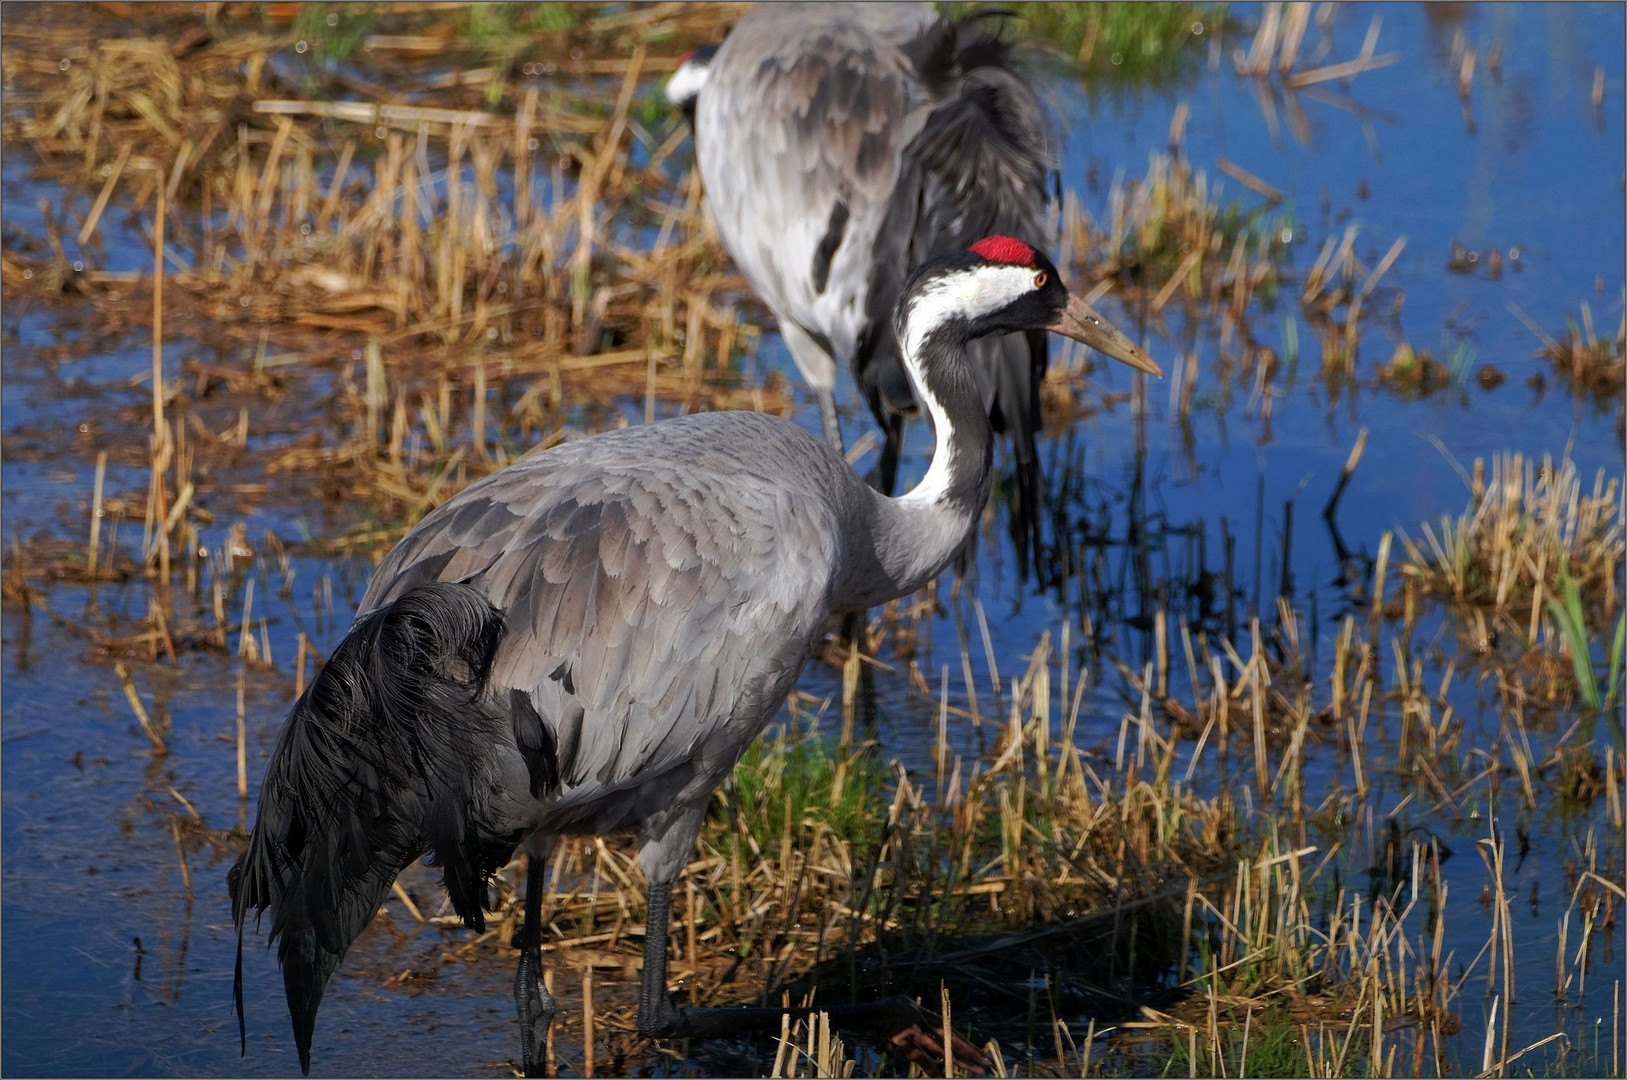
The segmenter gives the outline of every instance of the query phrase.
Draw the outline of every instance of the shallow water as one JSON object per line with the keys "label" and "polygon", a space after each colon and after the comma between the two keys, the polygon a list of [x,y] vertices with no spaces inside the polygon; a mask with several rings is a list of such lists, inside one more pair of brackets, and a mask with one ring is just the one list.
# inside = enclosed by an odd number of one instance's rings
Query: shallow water
{"label": "shallow water", "polygon": [[[1172,528],[1204,526],[1209,566],[1219,565],[1222,518],[1237,539],[1238,615],[1273,610],[1287,550],[1291,601],[1318,612],[1317,632],[1329,646],[1349,601],[1334,538],[1317,517],[1360,427],[1371,431],[1366,455],[1339,507],[1340,540],[1371,557],[1382,533],[1461,513],[1470,495],[1457,467],[1500,451],[1573,456],[1589,484],[1596,468],[1623,475],[1618,400],[1602,410],[1550,383],[1536,392],[1525,378],[1549,367],[1510,302],[1552,334],[1587,301],[1602,334],[1620,323],[1624,289],[1623,8],[1612,5],[1345,5],[1336,9],[1334,58],[1354,56],[1375,14],[1384,20],[1377,51],[1398,53],[1396,65],[1356,77],[1347,91],[1355,110],[1299,94],[1307,131],[1297,138],[1280,92],[1268,115],[1252,82],[1231,75],[1230,48],[1180,86],[1099,92],[1058,85],[1052,99],[1068,122],[1062,176],[1092,214],[1104,216],[1108,180],[1144,173],[1149,153],[1163,149],[1175,105],[1189,104],[1185,154],[1233,193],[1241,187],[1211,166],[1225,156],[1284,192],[1297,269],[1308,269],[1324,240],[1359,222],[1358,254],[1371,267],[1400,235],[1408,245],[1384,282],[1406,294],[1396,325],[1371,322],[1362,335],[1358,375],[1389,359],[1395,333],[1445,359],[1462,346],[1509,377],[1491,392],[1469,382],[1421,401],[1370,388],[1334,401],[1316,377],[1315,337],[1289,298],[1255,324],[1283,357],[1296,337],[1302,356],[1267,421],[1215,374],[1217,344],[1199,333],[1181,361],[1198,365],[1199,403],[1185,432],[1173,407],[1175,380],[1149,385],[1144,422],[1123,402],[1051,439],[1045,452],[1065,456],[1076,439],[1086,482],[1072,521],[1103,514],[1120,538],[1137,474],[1148,511]],[[107,658],[45,616],[6,608],[3,647],[3,1071],[13,1075],[282,1074],[296,1069],[273,960],[254,938],[246,953],[250,1053],[240,1060],[230,1001],[233,939],[223,885],[229,857],[200,840],[185,845],[193,899],[188,903],[170,820],[182,796],[214,827],[238,817],[232,744],[237,667],[209,654],[183,654],[178,670],[136,676],[144,697],[171,717],[170,755],[153,763]],[[378,973],[423,966],[441,950],[441,931],[411,931],[400,942],[373,926],[331,986],[318,1031],[315,1073],[401,1075],[504,1072],[513,1056],[509,970],[450,961],[420,996],[382,987]],[[82,343],[70,317],[38,307],[6,312],[0,509],[9,535],[81,535],[95,460],[94,431],[52,461],[18,460],[13,451],[102,395],[117,403],[150,361],[143,340]],[[358,566],[294,559],[295,587],[282,599],[271,567],[257,570],[277,671],[248,674],[251,788],[289,700],[296,617],[325,653],[341,636],[364,573]],[[982,602],[1003,679],[1019,673],[1041,635],[1070,622],[1080,643],[1078,602],[1019,591],[1000,527],[983,538],[964,601],[936,623],[921,666],[931,684],[947,664],[952,695],[963,698],[954,612]],[[1568,895],[1561,870],[1570,823],[1545,815],[1532,822],[1535,849],[1509,884],[1519,897],[1540,886],[1543,913],[1522,926],[1515,1042],[1520,1046],[1553,1030],[1553,914]],[[1485,941],[1485,918],[1473,902],[1487,876],[1472,851],[1485,822],[1424,822],[1453,847],[1448,945],[1466,962]],[[911,696],[902,677],[877,680],[884,749],[929,771],[936,702]],[[1078,731],[1086,746],[1112,742],[1124,709],[1113,667],[1080,646],[1071,662],[1092,672]],[[1502,77],[1475,76],[1471,134],[1459,98],[1450,41],[1458,30],[1482,55],[1502,43]],[[3,183],[6,225],[34,231],[39,188],[9,153]],[[1117,622],[1098,628],[1126,664],[1144,660],[1151,635],[1124,622],[1151,600],[1116,597]],[[1446,269],[1452,243],[1522,254],[1496,281]],[[1566,1025],[1610,1020],[1609,979],[1600,970]],[[1497,725],[1466,678],[1453,700],[1487,746]],[[1461,999],[1466,1060],[1474,1060],[1485,1011],[1475,990]],[[1171,335],[1149,334],[1149,350],[1173,373],[1183,329],[1171,305]],[[274,506],[236,518],[292,537],[299,526]],[[810,664],[802,690],[839,697],[840,673]],[[109,246],[110,264],[145,265],[134,229]],[[103,587],[100,607],[144,614],[139,594]],[[924,471],[928,439],[914,424],[904,478]],[[868,424],[866,408],[843,382],[848,438]],[[325,575],[335,581],[332,616],[316,612],[311,590]],[[54,589],[51,608],[70,616],[87,602],[83,591]],[[974,683],[988,711],[990,666],[974,644]],[[760,361],[790,372],[779,338],[765,334]],[[143,474],[111,469],[108,488],[142,489]],[[1314,758],[1313,782],[1332,783],[1340,764]],[[1589,104],[1595,67],[1606,72],[1603,110]],[[1098,372],[1105,390],[1128,390],[1128,371]],[[1396,803],[1381,780],[1370,802],[1382,811]],[[970,750],[985,733],[966,727],[955,738]],[[799,419],[817,431],[817,416],[806,402]],[[1433,619],[1420,632],[1452,636]]]}

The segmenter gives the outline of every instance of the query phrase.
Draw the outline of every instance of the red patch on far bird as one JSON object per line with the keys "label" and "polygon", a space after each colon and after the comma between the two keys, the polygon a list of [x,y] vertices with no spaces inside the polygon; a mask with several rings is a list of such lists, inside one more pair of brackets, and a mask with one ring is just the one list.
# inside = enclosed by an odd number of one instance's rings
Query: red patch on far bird
{"label": "red patch on far bird", "polygon": [[971,245],[969,250],[990,261],[1011,265],[1034,266],[1036,259],[1035,251],[1028,244],[1008,236],[994,235],[985,238]]}

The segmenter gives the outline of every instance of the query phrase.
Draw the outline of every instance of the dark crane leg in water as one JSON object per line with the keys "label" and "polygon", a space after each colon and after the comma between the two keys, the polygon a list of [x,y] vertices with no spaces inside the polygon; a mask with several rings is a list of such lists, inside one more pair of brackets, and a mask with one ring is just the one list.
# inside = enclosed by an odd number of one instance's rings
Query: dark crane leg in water
{"label": "dark crane leg in water", "polygon": [[892,496],[896,483],[896,475],[902,447],[904,418],[902,414],[889,412],[882,415],[878,409],[877,420],[883,431],[883,444],[875,467],[866,479],[869,484],[883,495]]}
{"label": "dark crane leg in water", "polygon": [[[822,1011],[833,1025],[879,1032],[889,1037],[890,1044],[919,1065],[940,1067],[944,1059],[941,1022],[934,1022],[934,1016],[902,995],[867,1004],[776,1007],[729,1006],[681,1009],[673,1006],[666,987],[667,949],[671,904],[671,882],[662,882],[649,885],[644,955],[637,1021],[639,1035],[649,1038],[697,1038],[735,1036],[749,1030],[780,1031],[784,1015],[800,1020]],[[973,1075],[986,1075],[993,1065],[983,1052],[957,1034],[951,1033],[956,1068]]]}
{"label": "dark crane leg in water", "polygon": [[546,1075],[546,1037],[556,1010],[555,1002],[544,985],[540,946],[542,929],[540,917],[546,859],[527,853],[527,884],[524,921],[520,937],[520,957],[515,984],[515,998],[522,1031],[522,1070],[525,1077],[542,1077]]}
{"label": "dark crane leg in water", "polygon": [[[884,442],[875,470],[866,478],[868,483],[882,494],[890,496],[893,492],[901,442],[903,417],[894,412],[881,418]],[[832,447],[846,455],[837,415],[833,389],[815,389],[825,437]],[[860,666],[860,703],[866,732],[873,730],[876,720],[872,676],[869,666]],[[858,611],[843,616],[838,638],[848,650],[860,649],[864,615]]]}

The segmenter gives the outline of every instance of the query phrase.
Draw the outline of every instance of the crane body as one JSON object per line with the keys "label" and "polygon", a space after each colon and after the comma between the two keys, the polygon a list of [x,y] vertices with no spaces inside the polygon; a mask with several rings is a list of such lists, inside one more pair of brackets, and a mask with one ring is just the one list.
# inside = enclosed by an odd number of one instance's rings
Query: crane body
{"label": "crane body", "polygon": [[[774,314],[794,363],[818,399],[825,435],[838,449],[843,444],[833,396],[838,367],[849,366],[886,439],[872,480],[887,495],[895,488],[904,417],[917,407],[891,319],[907,270],[994,232],[1033,237],[1044,235],[1051,154],[1043,109],[1001,41],[972,20],[949,21],[921,4],[789,3],[756,5],[715,50],[697,51],[672,79],[667,96],[693,116],[697,162],[720,237],[756,294]],[[984,408],[996,431],[1011,435],[1018,484],[1014,523],[1023,565],[1036,540],[1041,482],[1035,440],[1041,424],[1039,389],[1048,362],[1045,334],[1025,331],[969,341],[966,350]]]}
{"label": "crane body", "polygon": [[[712,793],[784,702],[832,612],[858,611],[922,587],[945,567],[971,535],[990,489],[992,433],[964,347],[983,335],[1014,329],[1053,330],[1092,344],[1147,372],[1157,365],[1063,289],[1045,258],[1021,242],[996,236],[920,269],[898,305],[898,330],[912,382],[933,421],[938,447],[925,479],[907,495],[890,499],[863,482],[828,443],[785,419],[750,412],[707,413],[596,435],[533,454],[473,484],[428,515],[382,560],[363,598],[355,624],[294,707],[269,761],[250,844],[229,875],[239,933],[251,913],[269,909],[302,1068],[308,1072],[316,1015],[329,977],[407,863],[429,852],[457,912],[470,927],[483,928],[487,880],[523,845],[529,864],[516,990],[525,1073],[538,1076],[553,1003],[542,984],[540,906],[546,857],[560,836],[635,831],[650,897],[638,1029],[649,1036],[727,1031],[752,1009],[676,1010],[666,993],[665,968],[671,885],[691,856]],[[241,951],[236,998],[242,1016]]]}

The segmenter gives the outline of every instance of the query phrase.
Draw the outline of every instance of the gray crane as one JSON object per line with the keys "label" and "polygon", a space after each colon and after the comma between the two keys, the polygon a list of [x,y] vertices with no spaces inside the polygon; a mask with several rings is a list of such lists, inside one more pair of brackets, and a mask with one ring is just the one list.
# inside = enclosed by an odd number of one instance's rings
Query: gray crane
{"label": "gray crane", "polygon": [[[697,162],[719,236],[754,291],[772,311],[795,364],[816,395],[826,436],[839,450],[843,444],[833,395],[838,366],[849,366],[885,438],[872,481],[886,495],[894,491],[904,415],[916,407],[891,320],[906,270],[991,233],[1043,236],[1051,159],[1043,108],[983,18],[949,21],[922,4],[768,3],[751,8],[719,47],[692,51],[669,82],[666,96],[692,120]],[[1039,390],[1047,364],[1046,336],[1032,331],[983,339],[968,346],[982,401],[995,429],[1011,435],[1016,484],[1012,522],[1020,573],[1026,574],[1030,552],[1038,556],[1041,480],[1035,438],[1041,424]]]}
{"label": "gray crane", "polygon": [[250,914],[269,909],[301,1066],[308,1074],[315,1018],[329,977],[406,865],[429,852],[459,917],[480,930],[488,880],[522,844],[529,859],[516,991],[525,1075],[539,1075],[554,1003],[542,984],[540,908],[549,853],[560,836],[636,831],[649,908],[637,1030],[652,1037],[731,1031],[758,1009],[675,1009],[665,979],[671,886],[691,856],[711,795],[784,701],[833,612],[859,611],[921,588],[968,540],[990,491],[992,433],[967,348],[986,334],[1031,330],[1061,332],[1154,375],[1153,361],[1064,288],[1053,265],[1022,241],[996,235],[925,265],[903,288],[896,321],[904,364],[936,431],[936,449],[924,480],[905,496],[889,499],[865,484],[830,445],[786,419],[749,412],[703,413],[588,437],[530,455],[472,485],[425,517],[380,563],[349,632],[293,708],[269,760],[250,843],[228,875],[239,938],[235,995],[242,1037],[242,929]]}

